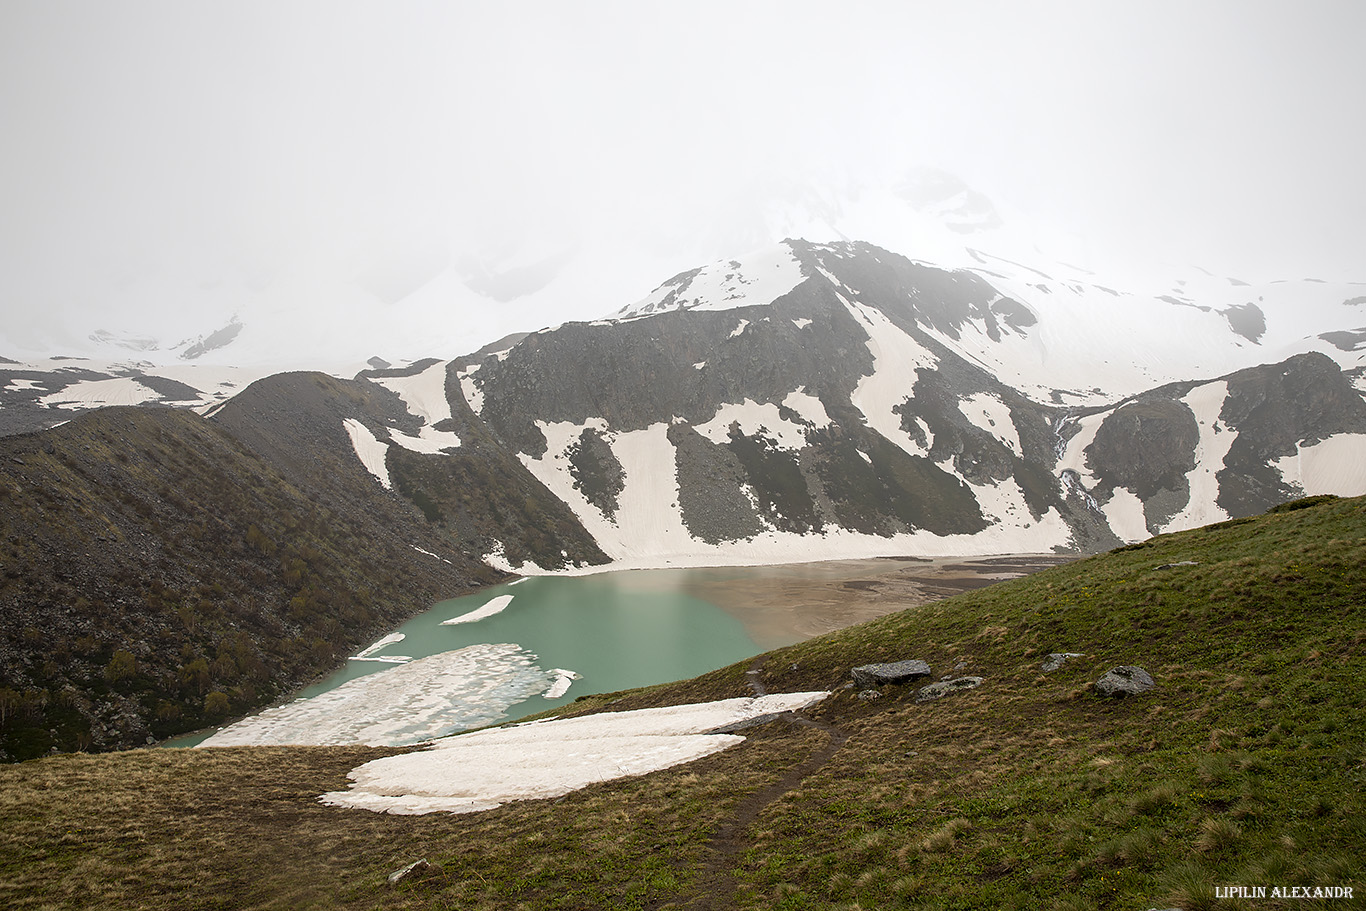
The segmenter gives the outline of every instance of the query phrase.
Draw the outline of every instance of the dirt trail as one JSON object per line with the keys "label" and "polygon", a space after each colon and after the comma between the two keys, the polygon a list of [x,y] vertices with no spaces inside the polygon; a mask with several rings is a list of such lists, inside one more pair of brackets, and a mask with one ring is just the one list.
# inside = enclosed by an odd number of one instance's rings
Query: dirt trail
{"label": "dirt trail", "polygon": [[[847,735],[834,726],[788,711],[777,720],[790,724],[820,730],[827,734],[828,742],[798,765],[791,768],[776,781],[744,798],[728,820],[723,821],[707,847],[708,860],[701,873],[697,894],[690,906],[701,911],[723,911],[733,906],[732,897],[736,887],[734,871],[739,855],[752,843],[749,831],[767,806],[799,786],[804,779],[827,763],[847,740]],[[766,695],[766,691],[761,678],[765,658],[760,656],[746,673],[747,682],[756,696]]]}

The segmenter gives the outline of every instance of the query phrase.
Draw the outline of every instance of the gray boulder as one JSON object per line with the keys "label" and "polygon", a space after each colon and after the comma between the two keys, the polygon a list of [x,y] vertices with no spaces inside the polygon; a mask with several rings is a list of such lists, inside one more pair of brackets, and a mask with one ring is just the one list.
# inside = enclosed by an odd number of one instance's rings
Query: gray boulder
{"label": "gray boulder", "polygon": [[1080,653],[1050,653],[1042,665],[1043,672],[1050,672],[1060,668],[1068,659],[1076,657],[1085,657]]}
{"label": "gray boulder", "polygon": [[1139,695],[1154,688],[1155,683],[1151,675],[1142,667],[1134,666],[1118,666],[1113,668],[1095,682],[1094,689],[1098,696],[1120,698]]}
{"label": "gray boulder", "polygon": [[904,684],[914,680],[933,676],[930,667],[924,660],[904,660],[896,662],[869,664],[853,668],[851,673],[855,684],[861,688],[870,688],[888,684]]}
{"label": "gray boulder", "polygon": [[916,701],[921,702],[933,701],[947,695],[975,688],[983,683],[983,678],[975,676],[966,676],[958,678],[941,681],[923,687],[917,692]]}

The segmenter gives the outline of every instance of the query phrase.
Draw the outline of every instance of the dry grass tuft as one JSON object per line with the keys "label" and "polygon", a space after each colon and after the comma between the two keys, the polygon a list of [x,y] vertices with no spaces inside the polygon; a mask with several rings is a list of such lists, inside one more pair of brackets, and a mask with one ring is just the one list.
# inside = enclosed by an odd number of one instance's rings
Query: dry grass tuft
{"label": "dry grass tuft", "polygon": [[971,824],[968,820],[961,818],[951,819],[921,842],[921,850],[927,853],[937,853],[944,852],[953,847],[959,835],[971,829]]}

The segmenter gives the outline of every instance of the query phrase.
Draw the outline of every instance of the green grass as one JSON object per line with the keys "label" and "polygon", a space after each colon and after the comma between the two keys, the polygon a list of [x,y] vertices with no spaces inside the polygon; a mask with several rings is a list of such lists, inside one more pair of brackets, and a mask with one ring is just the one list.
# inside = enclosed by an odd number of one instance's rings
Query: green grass
{"label": "green grass", "polygon": [[[556,801],[526,802],[467,816],[394,817],[320,807],[314,800],[373,750],[251,749],[55,757],[0,769],[0,904],[18,908],[112,907],[469,908],[1185,908],[1303,908],[1303,901],[1218,899],[1223,885],[1354,886],[1356,901],[1313,901],[1314,908],[1359,907],[1366,892],[1366,723],[1357,686],[1366,668],[1366,499],[1320,501],[1151,541],[889,616],[762,656],[763,681],[770,692],[833,687],[835,695],[806,714],[847,737],[827,762],[757,804],[754,798],[832,742],[828,730],[778,723],[750,730],[741,746],[663,773],[593,786]],[[919,705],[911,688],[887,687],[881,699],[862,700],[843,687],[854,664],[911,657],[927,659],[937,674],[984,676],[977,689]],[[624,709],[743,694],[747,662],[690,681],[580,700],[576,710]],[[1128,700],[1099,700],[1088,685],[1114,664],[1142,664],[1158,681],[1155,693]],[[436,875],[395,889],[383,877],[421,856],[443,867]],[[1039,666],[1055,650],[1084,653],[1048,675]]]}

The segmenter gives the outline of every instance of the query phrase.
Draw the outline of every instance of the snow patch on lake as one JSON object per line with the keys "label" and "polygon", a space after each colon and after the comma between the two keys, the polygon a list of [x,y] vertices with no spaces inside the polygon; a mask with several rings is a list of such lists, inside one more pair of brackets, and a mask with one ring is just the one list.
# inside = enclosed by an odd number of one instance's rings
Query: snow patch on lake
{"label": "snow patch on lake", "polygon": [[536,656],[514,644],[481,644],[422,658],[349,681],[332,690],[267,710],[218,731],[198,746],[203,747],[268,745],[407,745],[499,721],[510,707],[546,690],[551,677],[536,664]]}
{"label": "snow patch on lake", "polygon": [[403,641],[407,636],[402,633],[390,633],[371,645],[357,653],[352,659],[365,659],[370,657],[388,645]]}
{"label": "snow patch on lake", "polygon": [[513,601],[514,595],[502,595],[494,598],[480,607],[468,613],[442,621],[440,625],[444,626],[475,622],[497,614],[503,611]]}
{"label": "snow patch on lake", "polygon": [[581,679],[581,675],[571,670],[556,668],[550,672],[556,677],[548,690],[542,696],[547,699],[555,699],[563,696],[575,680]]}
{"label": "snow patch on lake", "polygon": [[723,700],[715,702],[591,715],[576,718],[551,720],[481,731],[441,740],[425,751],[371,761],[351,771],[351,789],[323,794],[320,799],[326,805],[400,814],[461,813],[491,809],[509,801],[558,797],[597,782],[639,776],[701,758],[744,741],[742,736],[706,732],[767,714],[799,710],[826,698],[827,692],[805,692]]}

